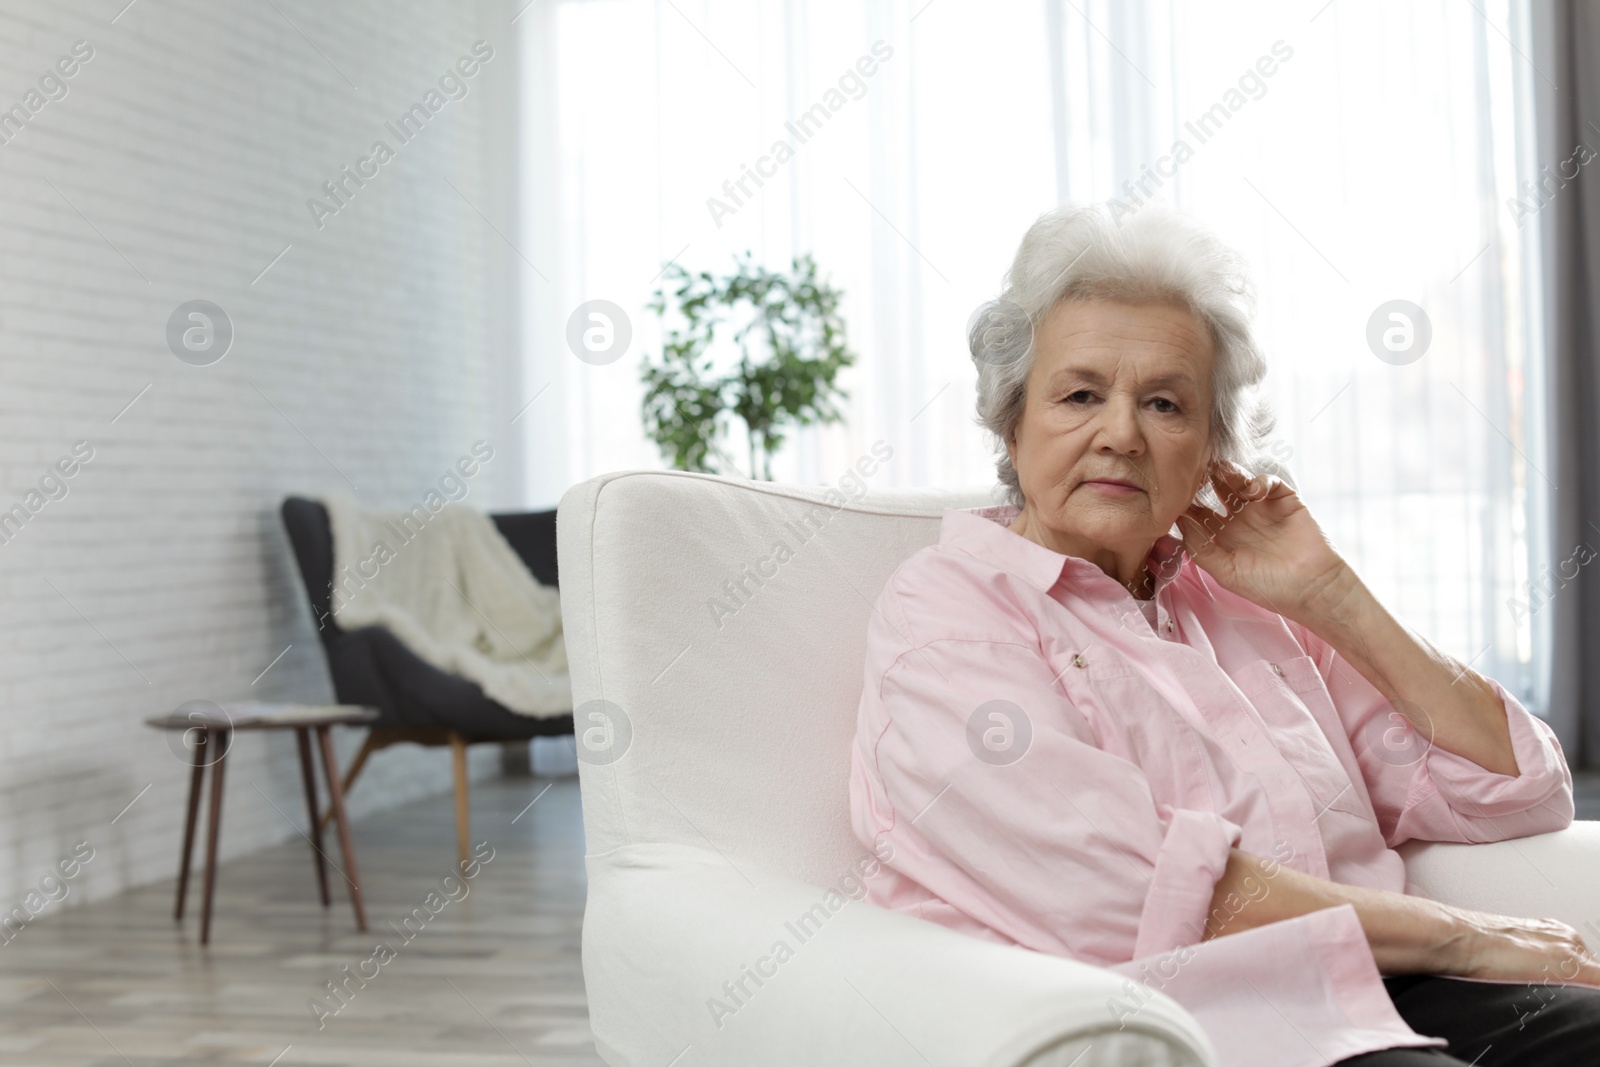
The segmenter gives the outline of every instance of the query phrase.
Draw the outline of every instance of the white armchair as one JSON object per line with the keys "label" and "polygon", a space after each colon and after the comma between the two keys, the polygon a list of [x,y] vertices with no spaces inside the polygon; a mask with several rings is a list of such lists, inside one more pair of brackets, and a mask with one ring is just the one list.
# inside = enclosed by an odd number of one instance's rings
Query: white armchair
{"label": "white armchair", "polygon": [[[573,689],[589,879],[581,954],[596,1048],[615,1067],[734,1065],[1074,1067],[1215,1065],[1214,1051],[1191,1015],[1160,993],[1121,1031],[1108,1005],[1125,978],[1103,968],[981,940],[851,899],[835,911],[815,910],[868,853],[850,832],[847,782],[868,615],[887,576],[906,556],[937,539],[942,510],[992,503],[984,490],[879,490],[849,504],[834,490],[672,472],[622,471],[583,482],[564,494],[557,517],[564,625]],[[1407,846],[1408,875],[1425,893],[1466,907],[1561,918],[1600,939],[1600,823],[1580,823],[1564,832],[1496,844]]]}

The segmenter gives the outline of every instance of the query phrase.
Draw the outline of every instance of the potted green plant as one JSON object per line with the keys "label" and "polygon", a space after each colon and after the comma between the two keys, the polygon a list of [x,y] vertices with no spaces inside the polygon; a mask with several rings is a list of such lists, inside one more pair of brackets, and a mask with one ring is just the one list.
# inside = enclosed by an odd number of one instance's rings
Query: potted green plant
{"label": "potted green plant", "polygon": [[[787,272],[775,272],[755,263],[748,251],[735,259],[735,270],[722,276],[669,264],[650,307],[662,317],[664,350],[660,362],[647,357],[642,361],[643,417],[647,432],[677,469],[714,473],[735,473],[712,465],[713,454],[724,468],[732,466],[717,444],[729,415],[743,421],[749,441],[750,476],[771,480],[771,461],[791,427],[841,421],[835,400],[850,395],[835,384],[840,371],[854,364],[839,309],[843,294],[818,277],[818,268],[809,254],[795,258]],[[737,352],[737,363],[723,374],[716,374],[717,356]]]}

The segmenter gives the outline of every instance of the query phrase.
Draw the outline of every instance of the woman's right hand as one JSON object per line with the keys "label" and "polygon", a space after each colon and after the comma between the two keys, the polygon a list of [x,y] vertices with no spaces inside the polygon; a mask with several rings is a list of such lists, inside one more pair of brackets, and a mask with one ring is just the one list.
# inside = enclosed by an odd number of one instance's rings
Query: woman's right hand
{"label": "woman's right hand", "polygon": [[[1421,896],[1333,882],[1234,848],[1214,890],[1211,914],[1229,916],[1219,928],[1208,919],[1204,938],[1225,936],[1326,908],[1352,904],[1361,923],[1380,975],[1432,974],[1497,981],[1555,984],[1568,983],[1600,987],[1600,962],[1574,928],[1554,919],[1526,919],[1460,908]],[[1243,907],[1229,902],[1244,899]]]}
{"label": "woman's right hand", "polygon": [[1503,981],[1552,982],[1600,986],[1600,963],[1574,927],[1554,919],[1529,919],[1443,906],[1452,918],[1456,934],[1442,950],[1438,974],[1452,976]]}

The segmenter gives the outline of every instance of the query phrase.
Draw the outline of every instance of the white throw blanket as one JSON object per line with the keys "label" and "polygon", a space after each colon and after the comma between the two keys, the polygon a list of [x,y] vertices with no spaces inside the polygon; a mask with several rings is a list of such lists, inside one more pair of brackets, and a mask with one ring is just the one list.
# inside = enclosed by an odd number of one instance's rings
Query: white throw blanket
{"label": "white throw blanket", "polygon": [[572,711],[558,591],[537,581],[488,517],[461,505],[446,504],[436,513],[420,505],[411,512],[372,512],[342,496],[322,498],[329,514],[333,541],[332,609],[337,626],[346,631],[370,625],[384,626],[421,659],[433,666],[479,684],[488,696],[518,714],[541,718]]}

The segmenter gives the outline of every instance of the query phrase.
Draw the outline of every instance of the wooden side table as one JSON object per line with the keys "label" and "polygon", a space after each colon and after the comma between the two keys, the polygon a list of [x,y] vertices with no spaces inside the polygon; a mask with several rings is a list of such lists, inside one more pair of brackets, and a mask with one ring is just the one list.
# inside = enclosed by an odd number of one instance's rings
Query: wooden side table
{"label": "wooden side table", "polygon": [[201,945],[208,944],[214,891],[225,764],[234,730],[294,729],[310,819],[309,835],[323,907],[330,906],[310,736],[315,730],[333,818],[337,826],[345,875],[359,931],[368,930],[360,883],[329,727],[336,725],[369,725],[379,717],[377,710],[350,705],[218,704],[195,700],[172,714],[145,719],[154,728],[183,732],[182,751],[192,770],[174,916],[182,921],[205,769],[211,767],[211,777],[200,938]]}

